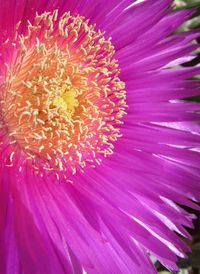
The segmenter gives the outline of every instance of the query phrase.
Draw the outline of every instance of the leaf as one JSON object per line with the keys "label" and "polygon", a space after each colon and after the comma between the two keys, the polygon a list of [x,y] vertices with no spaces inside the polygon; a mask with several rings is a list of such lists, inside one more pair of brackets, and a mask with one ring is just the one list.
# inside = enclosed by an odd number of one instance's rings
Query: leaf
{"label": "leaf", "polygon": [[177,5],[177,8],[187,8],[200,7],[200,0],[175,0],[175,4]]}

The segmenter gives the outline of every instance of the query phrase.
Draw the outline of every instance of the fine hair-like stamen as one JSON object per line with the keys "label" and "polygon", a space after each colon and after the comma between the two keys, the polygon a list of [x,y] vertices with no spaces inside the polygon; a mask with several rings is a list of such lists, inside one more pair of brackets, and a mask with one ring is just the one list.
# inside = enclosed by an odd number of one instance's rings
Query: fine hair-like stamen
{"label": "fine hair-like stamen", "polygon": [[[106,39],[101,31],[96,31],[94,25],[89,24],[88,20],[81,16],[72,16],[69,12],[65,13],[58,19],[58,12],[56,9],[53,13],[47,12],[36,16],[33,24],[28,22],[27,34],[18,35],[17,28],[13,41],[5,41],[12,44],[14,55],[12,61],[5,66],[7,72],[3,86],[3,93],[0,98],[4,125],[9,132],[10,142],[14,146],[20,146],[26,155],[33,163],[36,170],[38,159],[43,162],[43,169],[50,170],[68,171],[73,174],[79,169],[83,170],[86,165],[94,167],[102,162],[102,157],[113,154],[114,142],[121,136],[119,126],[125,113],[126,105],[126,99],[125,84],[119,78],[120,72],[118,63],[114,58],[115,51],[110,39]],[[10,163],[14,158],[14,152],[10,157]]]}

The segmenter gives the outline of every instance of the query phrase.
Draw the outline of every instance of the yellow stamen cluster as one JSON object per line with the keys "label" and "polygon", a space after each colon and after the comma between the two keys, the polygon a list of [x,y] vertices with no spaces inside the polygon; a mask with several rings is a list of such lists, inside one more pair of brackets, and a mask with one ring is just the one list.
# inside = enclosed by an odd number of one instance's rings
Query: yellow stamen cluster
{"label": "yellow stamen cluster", "polygon": [[114,48],[110,40],[104,38],[104,33],[95,30],[95,26],[90,24],[83,16],[73,16],[68,12],[59,17],[57,10],[52,13],[44,13],[40,15],[36,15],[34,25],[29,22],[26,35],[19,35],[16,30],[15,40],[11,42],[15,53],[12,61],[7,67],[7,76],[4,82],[1,103],[5,124],[8,129],[10,138],[18,144],[24,151],[29,159],[35,163],[42,159],[44,169],[51,170],[68,171],[74,174],[78,168],[82,170],[86,165],[94,166],[101,163],[102,156],[107,156],[113,153],[113,144],[120,136],[120,131],[118,126],[122,121],[126,108],[124,84],[119,78],[119,69],[118,64],[114,57]]}

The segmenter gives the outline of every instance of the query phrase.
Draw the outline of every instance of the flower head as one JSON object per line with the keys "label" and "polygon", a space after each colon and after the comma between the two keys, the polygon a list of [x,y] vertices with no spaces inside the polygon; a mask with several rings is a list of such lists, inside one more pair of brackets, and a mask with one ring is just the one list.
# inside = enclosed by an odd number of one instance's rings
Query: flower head
{"label": "flower head", "polygon": [[1,59],[0,90],[0,195],[2,208],[0,212],[0,273],[50,274],[73,273],[120,273],[156,273],[148,254],[156,256],[170,271],[177,271],[177,257],[185,257],[189,247],[177,236],[190,237],[185,227],[191,227],[194,217],[181,208],[181,204],[199,209],[195,202],[200,200],[199,149],[199,127],[197,123],[199,104],[186,102],[182,98],[198,95],[198,80],[187,80],[199,73],[199,67],[185,68],[178,65],[193,58],[193,51],[198,47],[193,41],[199,33],[193,32],[171,34],[191,15],[190,11],[173,12],[172,0],[114,1],[95,0],[61,1],[16,1],[16,6],[9,0],[3,2],[0,12],[0,27],[2,35],[0,39]]}

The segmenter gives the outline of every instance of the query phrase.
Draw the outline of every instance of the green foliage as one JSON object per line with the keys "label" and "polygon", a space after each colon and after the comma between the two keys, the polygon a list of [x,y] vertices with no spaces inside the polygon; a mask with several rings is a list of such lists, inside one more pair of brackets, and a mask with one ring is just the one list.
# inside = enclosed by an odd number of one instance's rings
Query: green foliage
{"label": "green foliage", "polygon": [[175,0],[175,4],[176,4],[178,8],[187,8],[200,7],[200,0]]}

